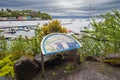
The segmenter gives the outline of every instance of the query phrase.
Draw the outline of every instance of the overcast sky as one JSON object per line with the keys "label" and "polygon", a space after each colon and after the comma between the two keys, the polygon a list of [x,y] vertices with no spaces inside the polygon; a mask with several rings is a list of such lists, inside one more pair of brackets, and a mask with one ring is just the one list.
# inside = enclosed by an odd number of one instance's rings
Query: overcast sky
{"label": "overcast sky", "polygon": [[70,15],[80,16],[89,15],[90,13],[95,14],[102,13],[111,9],[115,8],[119,9],[118,8],[120,9],[120,0],[0,0],[0,8],[7,8],[14,9],[18,9],[22,10],[23,9],[27,9],[38,10],[42,12],[46,12],[50,14],[51,15],[56,15],[54,16],[58,15],[59,16],[63,15],[72,16]]}

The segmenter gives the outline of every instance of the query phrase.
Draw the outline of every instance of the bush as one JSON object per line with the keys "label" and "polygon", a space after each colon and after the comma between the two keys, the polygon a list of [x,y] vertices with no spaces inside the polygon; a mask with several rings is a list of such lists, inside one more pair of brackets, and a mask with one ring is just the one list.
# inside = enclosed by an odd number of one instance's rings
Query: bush
{"label": "bush", "polygon": [[84,37],[86,38],[82,38],[80,41],[82,45],[82,46],[79,50],[79,51],[81,54],[81,56],[94,56],[101,57],[105,55],[104,52],[104,48],[105,48],[103,43],[99,41],[97,41],[88,37]]}
{"label": "bush", "polygon": [[106,50],[109,52],[120,52],[120,15],[119,11],[115,10],[113,10],[113,14],[108,12],[106,15],[102,15],[102,16],[105,20],[102,22],[100,22],[98,23],[93,20],[92,25],[94,27],[95,31],[92,32],[92,34],[94,37],[94,38],[98,39],[104,43],[105,43]]}
{"label": "bush", "polygon": [[95,22],[95,20],[93,20],[91,24],[92,24],[94,30],[93,31],[85,30],[86,34],[85,32],[81,40],[80,41],[82,45],[82,48],[79,49],[79,51],[82,55],[86,56],[88,55],[97,56],[101,57],[108,53],[113,52],[120,52],[120,14],[117,10],[113,10],[113,12],[114,14],[108,12],[107,14],[103,15],[102,14],[102,18],[105,20],[100,22]]}
{"label": "bush", "polygon": [[53,21],[46,25],[42,25],[44,26],[39,28],[40,27],[38,27],[35,32],[37,38],[41,40],[40,41],[42,40],[43,36],[45,36],[51,33],[67,33],[67,29],[63,27],[62,26],[58,20],[53,20]]}
{"label": "bush", "polygon": [[0,60],[0,77],[6,76],[10,75],[8,76],[14,77],[14,72],[13,68],[14,64],[15,61],[10,59],[14,56],[13,55],[9,55],[7,56],[2,60]]}
{"label": "bush", "polygon": [[0,43],[0,59],[3,59],[8,52],[8,46],[7,42],[4,37],[5,36],[1,36]]}

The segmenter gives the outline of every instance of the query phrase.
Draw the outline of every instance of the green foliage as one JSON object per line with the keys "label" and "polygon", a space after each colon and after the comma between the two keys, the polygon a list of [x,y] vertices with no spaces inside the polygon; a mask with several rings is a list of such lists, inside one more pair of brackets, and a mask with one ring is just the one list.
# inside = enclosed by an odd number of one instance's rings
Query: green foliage
{"label": "green foliage", "polygon": [[25,16],[31,16],[32,18],[39,17],[37,18],[48,19],[52,19],[52,17],[46,13],[41,13],[40,11],[26,10],[20,10],[22,11],[18,10],[13,10],[6,8],[8,9],[1,9],[0,12],[0,17],[12,17]]}
{"label": "green foliage", "polygon": [[80,41],[82,45],[83,46],[79,49],[79,53],[81,53],[81,56],[96,56],[101,57],[105,55],[104,52],[104,47],[105,49],[104,43],[101,42],[88,37],[85,37],[80,40]]}
{"label": "green foliage", "polygon": [[14,54],[12,53],[17,54],[20,56],[23,55],[34,55],[39,53],[40,51],[39,52],[40,48],[39,44],[41,43],[38,43],[37,39],[34,38],[28,39],[28,37],[22,38],[22,36],[19,36],[19,38],[11,42],[10,51],[10,53]]}
{"label": "green foliage", "polygon": [[28,52],[29,50],[31,54],[34,55],[41,53],[40,52],[40,41],[39,40],[35,38],[31,38],[28,42],[29,48]]}
{"label": "green foliage", "polygon": [[55,20],[50,23],[48,25],[49,29],[48,27],[49,30],[47,30],[51,33],[57,32],[62,33],[66,33],[66,29],[63,27],[62,26],[58,20]]}
{"label": "green foliage", "polygon": [[68,63],[65,67],[64,69],[64,73],[69,74],[70,74],[70,73],[73,68],[73,66],[72,65]]}
{"label": "green foliage", "polygon": [[117,65],[118,64],[119,66],[120,59],[106,59],[108,60],[104,60],[104,62],[109,64],[112,65]]}
{"label": "green foliage", "polygon": [[4,37],[3,35],[0,40],[0,51],[5,51],[7,48],[7,42]]}
{"label": "green foliage", "polygon": [[56,76],[58,74],[56,72],[52,72],[52,76]]}
{"label": "green foliage", "polygon": [[102,15],[102,16],[105,20],[102,22],[100,22],[98,23],[93,20],[92,25],[94,27],[95,31],[92,32],[92,36],[94,36],[94,38],[98,39],[106,44],[105,46],[108,51],[111,52],[120,52],[120,15],[119,11],[115,10],[113,10],[113,14],[108,12],[106,15]]}
{"label": "green foliage", "polygon": [[108,53],[115,52],[120,52],[120,27],[119,28],[120,24],[120,13],[118,11],[114,10],[113,13],[115,14],[108,13],[104,15],[102,15],[102,16],[104,20],[104,21],[99,22],[95,22],[95,21],[94,19],[92,23],[91,23],[93,27],[94,30],[92,31],[86,30],[86,31],[83,36],[81,40],[80,41],[82,45],[82,48],[79,49],[79,53],[80,52],[82,56],[89,56],[87,55],[102,57]]}
{"label": "green foliage", "polygon": [[50,19],[51,21],[52,17],[45,13],[41,13],[40,17],[43,19]]}
{"label": "green foliage", "polygon": [[4,58],[5,59],[0,60],[0,77],[5,76],[11,75],[9,76],[14,77],[14,72],[13,68],[14,64],[15,61],[14,61],[10,59],[14,56],[13,55],[9,55]]}
{"label": "green foliage", "polygon": [[[12,41],[9,43],[4,39],[4,37],[1,39],[0,40],[1,43],[0,48],[1,49],[0,54],[0,60],[1,58],[0,63],[0,76],[6,76],[11,75],[9,76],[14,77],[14,69],[13,71],[14,62],[19,59],[22,55],[34,55],[38,53],[38,50],[41,50],[40,49],[40,48],[38,49],[38,47],[40,45],[36,44],[36,40],[35,38],[29,39],[27,37],[23,38],[22,36],[19,36],[19,38],[13,41]],[[9,44],[9,47],[8,49],[7,44]],[[10,53],[8,54],[5,53]]]}
{"label": "green foliage", "polygon": [[120,13],[118,11],[114,10],[113,11],[114,14],[108,13],[104,15],[102,15],[102,16],[104,20],[100,22],[95,22],[95,21],[94,19],[92,23],[91,23],[94,29],[93,31],[86,30],[86,31],[83,35],[82,39],[80,41],[82,45],[82,48],[79,49],[79,52],[83,55],[81,56],[85,56],[89,55],[101,57],[107,54],[107,53],[114,52],[120,52]]}
{"label": "green foliage", "polygon": [[80,40],[80,41],[82,45],[82,46],[79,50],[79,51],[83,57],[86,56],[90,55],[93,56],[103,57],[104,56],[108,53],[115,52],[120,52],[120,13],[118,11],[114,10],[113,13],[115,14],[108,13],[104,15],[102,15],[102,16],[104,20],[104,21],[99,22],[95,22],[95,21],[94,19],[92,23],[91,23],[93,27],[94,30],[93,31],[85,30],[84,34],[82,34],[83,36]]}
{"label": "green foliage", "polygon": [[1,35],[2,29],[1,31],[0,29],[0,37]]}
{"label": "green foliage", "polygon": [[26,42],[24,40],[21,35],[19,38],[11,43],[11,45],[10,49],[11,53],[22,54],[26,54],[27,46]]}
{"label": "green foliage", "polygon": [[0,59],[4,58],[8,51],[7,46],[8,46],[7,42],[4,37],[5,36],[1,36],[0,41]]}
{"label": "green foliage", "polygon": [[37,33],[34,33],[38,36],[35,36],[39,39],[42,39],[44,35],[45,37],[46,35],[52,33],[58,33],[56,32],[62,33],[66,33],[67,32],[66,28],[62,27],[62,26],[58,20],[54,20],[48,24],[43,26],[44,27],[37,28],[35,32]]}

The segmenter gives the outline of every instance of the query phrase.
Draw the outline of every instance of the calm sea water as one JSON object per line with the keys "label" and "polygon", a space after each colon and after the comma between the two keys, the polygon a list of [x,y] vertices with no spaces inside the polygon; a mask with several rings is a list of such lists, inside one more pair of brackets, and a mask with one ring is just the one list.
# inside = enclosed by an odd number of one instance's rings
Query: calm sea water
{"label": "calm sea water", "polygon": [[[80,31],[84,29],[84,27],[89,27],[90,21],[87,19],[58,19],[62,25],[64,27],[68,29],[68,30],[72,30],[73,32],[80,33]],[[18,30],[20,31],[18,31],[14,34],[7,34],[9,35],[5,34],[6,36],[10,35],[18,37],[19,35],[31,37],[35,35],[34,32],[35,32],[34,29],[30,29],[32,30],[25,32],[27,31]],[[26,21],[22,22],[8,22],[9,23],[13,24],[14,25],[18,25],[22,23],[22,24],[27,25],[31,24],[32,26],[32,24],[37,25],[38,24],[43,25],[43,24],[51,22],[52,21],[47,20],[49,21],[33,21],[29,22],[31,21],[25,22]],[[4,23],[0,23],[0,25],[4,24],[7,25],[7,22],[6,22],[2,22]]]}

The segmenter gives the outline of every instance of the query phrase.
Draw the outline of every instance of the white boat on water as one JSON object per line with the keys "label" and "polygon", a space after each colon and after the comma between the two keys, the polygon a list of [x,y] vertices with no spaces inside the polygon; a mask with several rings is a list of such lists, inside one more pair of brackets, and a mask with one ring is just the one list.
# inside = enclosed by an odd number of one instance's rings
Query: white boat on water
{"label": "white boat on water", "polygon": [[3,34],[6,40],[7,39],[11,39],[12,40],[17,38],[18,37],[13,34],[9,34],[5,33],[7,34]]}
{"label": "white boat on water", "polygon": [[71,19],[71,22],[77,21],[75,19]]}
{"label": "white boat on water", "polygon": [[30,28],[26,27],[27,28],[23,28],[23,31],[30,31]]}
{"label": "white boat on water", "polygon": [[17,32],[16,31],[14,28],[11,28],[6,30],[5,29],[4,34],[7,33],[13,34]]}

